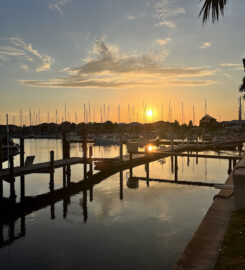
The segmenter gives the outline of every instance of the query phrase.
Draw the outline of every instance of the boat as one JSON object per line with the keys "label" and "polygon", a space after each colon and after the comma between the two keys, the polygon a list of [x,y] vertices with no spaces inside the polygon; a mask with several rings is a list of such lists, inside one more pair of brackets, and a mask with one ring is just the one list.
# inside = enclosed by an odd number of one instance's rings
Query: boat
{"label": "boat", "polygon": [[106,136],[96,137],[94,139],[94,144],[100,146],[116,145],[120,143],[120,139],[116,137],[113,135],[104,135]]}

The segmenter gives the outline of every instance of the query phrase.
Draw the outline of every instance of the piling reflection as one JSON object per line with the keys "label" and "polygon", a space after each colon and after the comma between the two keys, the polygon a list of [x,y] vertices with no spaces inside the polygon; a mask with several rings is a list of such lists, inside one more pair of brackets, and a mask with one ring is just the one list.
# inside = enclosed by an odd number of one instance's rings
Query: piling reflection
{"label": "piling reflection", "polygon": [[[0,247],[5,247],[6,245],[10,245],[17,240],[26,235],[26,230],[25,221],[26,215],[22,213],[28,214],[48,206],[50,207],[50,219],[52,220],[56,219],[55,206],[61,200],[63,207],[63,219],[66,219],[69,214],[69,206],[71,203],[71,196],[81,192],[82,196],[80,200],[81,214],[84,224],[89,223],[89,208],[88,199],[91,204],[95,200],[94,195],[94,189],[97,184],[108,178],[107,174],[94,175],[90,173],[93,169],[92,164],[89,164],[89,172],[84,174],[84,179],[77,183],[71,182],[70,167],[65,165],[63,168],[63,188],[56,190],[54,188],[54,174],[51,170],[49,182],[49,193],[29,199],[25,197],[24,183],[25,179],[22,175],[20,178],[21,183],[20,187],[20,202],[16,203],[15,181],[12,181],[12,186],[10,183],[10,198],[18,210],[14,213],[20,217],[17,219],[9,218],[0,223]],[[126,181],[127,189],[138,189],[140,180],[145,180],[148,188],[151,181],[170,183],[194,185],[192,181],[179,181],[179,170],[178,166],[179,158],[181,159],[182,174],[183,174],[184,162],[183,157],[178,157],[178,155],[175,155],[168,158],[168,161],[171,166],[171,170],[173,179],[162,179],[150,178],[150,163],[146,162],[143,166],[145,173],[145,177],[134,177],[133,172],[135,169],[130,166]],[[124,201],[124,194],[123,171],[121,170],[118,174],[118,187],[119,193],[117,196],[120,201]],[[228,172],[229,174],[234,167],[237,161],[235,159],[228,159]],[[198,155],[187,157],[187,163],[192,159],[193,166],[198,163]],[[207,160],[205,157],[204,162],[204,166],[205,170],[204,174],[205,180],[207,177]],[[195,183],[201,186],[212,186],[210,183]],[[8,228],[8,234],[7,239],[4,233],[4,228]],[[4,216],[3,208],[1,206],[1,216]],[[162,160],[161,165],[165,164],[166,160]],[[87,165],[84,165],[84,172],[86,172]],[[20,222],[19,231],[16,225]],[[27,207],[27,211],[23,206],[23,205]]]}

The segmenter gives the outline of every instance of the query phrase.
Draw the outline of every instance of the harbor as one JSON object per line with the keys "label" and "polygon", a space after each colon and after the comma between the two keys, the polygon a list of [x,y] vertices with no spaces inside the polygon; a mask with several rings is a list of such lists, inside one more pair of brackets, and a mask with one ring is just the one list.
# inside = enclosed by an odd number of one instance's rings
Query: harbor
{"label": "harbor", "polygon": [[1,2],[0,7],[0,185],[0,252],[1,270],[33,269],[38,270],[68,270],[72,269],[111,270],[238,270],[245,269],[245,102],[244,0],[169,0],[101,1],[49,0],[43,1],[14,0]]}

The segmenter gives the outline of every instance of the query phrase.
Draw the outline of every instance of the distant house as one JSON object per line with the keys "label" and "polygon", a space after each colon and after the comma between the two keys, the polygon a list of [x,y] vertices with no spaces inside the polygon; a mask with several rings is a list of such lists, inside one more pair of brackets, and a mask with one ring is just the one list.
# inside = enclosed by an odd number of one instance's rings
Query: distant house
{"label": "distant house", "polygon": [[199,126],[202,128],[213,128],[217,127],[218,123],[216,119],[207,114],[202,118],[200,120]]}

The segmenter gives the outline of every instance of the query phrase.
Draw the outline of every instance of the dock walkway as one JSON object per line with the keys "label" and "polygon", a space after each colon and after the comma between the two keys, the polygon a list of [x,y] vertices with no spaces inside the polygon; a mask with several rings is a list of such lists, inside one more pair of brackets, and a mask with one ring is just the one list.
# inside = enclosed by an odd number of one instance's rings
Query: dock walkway
{"label": "dock walkway", "polygon": [[[14,177],[21,176],[34,173],[41,173],[50,172],[50,162],[42,162],[44,163],[39,163],[35,164],[25,167],[14,167],[13,171],[11,173],[11,169],[4,169],[0,171],[0,180],[4,180],[8,182],[10,182],[10,177]],[[66,159],[62,159],[54,161],[54,169],[59,168],[70,165],[81,164],[85,163],[83,158],[75,157],[71,157],[73,158]]]}

